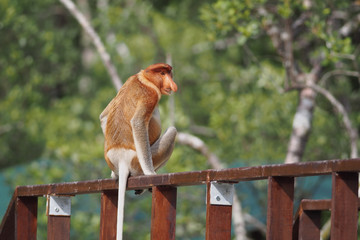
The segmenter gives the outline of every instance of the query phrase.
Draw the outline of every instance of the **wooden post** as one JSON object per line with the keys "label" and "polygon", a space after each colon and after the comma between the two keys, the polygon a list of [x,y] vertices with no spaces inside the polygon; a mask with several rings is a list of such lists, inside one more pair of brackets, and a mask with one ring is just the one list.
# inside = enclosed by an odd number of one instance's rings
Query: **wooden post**
{"label": "wooden post", "polygon": [[340,240],[344,239],[349,240],[356,240],[357,238],[358,207],[358,173],[348,172],[338,172],[332,174],[332,191],[331,214],[331,240]]}
{"label": "wooden post", "polygon": [[294,177],[268,177],[268,195],[267,218],[267,240],[287,240],[292,238],[293,209],[294,185]]}
{"label": "wooden post", "polygon": [[307,240],[307,239],[311,240],[315,239],[318,240],[320,239],[321,219],[321,215],[322,211],[329,211],[331,208],[331,200],[321,200],[303,199],[300,204],[296,216],[294,223],[293,230],[293,240]]}
{"label": "wooden post", "polygon": [[4,216],[0,225],[0,239],[4,239],[15,240],[16,238],[16,234],[15,236],[16,231],[15,226],[15,210],[16,206],[17,198],[14,194],[10,202],[7,210]]}
{"label": "wooden post", "polygon": [[321,211],[311,211],[305,210],[300,214],[299,221],[299,232],[298,239],[301,240],[319,240],[320,238],[321,218]]}
{"label": "wooden post", "polygon": [[[206,206],[207,204],[206,213],[206,240],[214,240],[212,239],[221,240],[231,240],[231,229],[232,207],[232,198],[231,201],[231,205],[219,205],[211,204],[212,191],[211,188],[211,182],[207,182],[207,195]],[[213,196],[214,197],[220,199],[220,195],[219,197]],[[231,199],[233,196],[231,194]]]}
{"label": "wooden post", "polygon": [[37,228],[37,218],[38,198],[36,197],[17,197],[16,201],[15,220],[15,232],[16,239],[21,240],[36,240]]}
{"label": "wooden post", "polygon": [[110,190],[106,191],[103,191],[101,195],[101,203],[100,224],[100,240],[111,240],[116,239],[117,217],[117,208],[118,194],[117,190]]}
{"label": "wooden post", "polygon": [[177,188],[173,187],[166,187],[161,186],[157,187],[152,187],[152,208],[151,231],[151,240],[157,240],[159,239],[164,240],[175,240],[176,211]]}
{"label": "wooden post", "polygon": [[47,227],[47,240],[70,240],[70,226],[71,208],[71,204],[70,197],[64,196],[48,196],[47,207],[48,222]]}
{"label": "wooden post", "polygon": [[50,240],[66,240],[70,239],[70,216],[48,216],[47,231],[47,239]]}

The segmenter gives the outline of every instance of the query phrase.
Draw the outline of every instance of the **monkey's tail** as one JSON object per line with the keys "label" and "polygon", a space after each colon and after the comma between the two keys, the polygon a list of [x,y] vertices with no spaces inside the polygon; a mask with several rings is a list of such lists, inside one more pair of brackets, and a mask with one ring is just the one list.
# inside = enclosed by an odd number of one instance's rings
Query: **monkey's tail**
{"label": "monkey's tail", "polygon": [[118,166],[119,170],[118,174],[119,178],[118,180],[119,184],[118,195],[118,204],[117,223],[117,235],[116,239],[118,240],[122,240],[123,230],[124,212],[124,208],[125,196],[127,181],[129,173],[128,166],[127,166],[123,163],[122,162],[124,161],[120,161]]}

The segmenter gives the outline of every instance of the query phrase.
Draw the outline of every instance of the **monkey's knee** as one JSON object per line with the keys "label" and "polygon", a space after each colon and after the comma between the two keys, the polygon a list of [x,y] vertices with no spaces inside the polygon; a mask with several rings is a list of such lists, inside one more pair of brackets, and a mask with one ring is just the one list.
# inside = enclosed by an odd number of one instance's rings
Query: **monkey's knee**
{"label": "monkey's knee", "polygon": [[165,132],[163,136],[164,139],[165,137],[166,141],[167,141],[171,143],[174,143],[175,142],[176,134],[177,136],[177,131],[175,127],[172,126],[168,128]]}
{"label": "monkey's knee", "polygon": [[164,132],[167,133],[168,132],[172,134],[175,134],[175,137],[177,133],[177,129],[173,126],[171,126]]}
{"label": "monkey's knee", "polygon": [[157,170],[158,169],[166,163],[170,157],[173,151],[175,143],[175,139],[177,134],[177,131],[175,127],[169,127],[165,132],[151,148],[152,152],[154,168]]}
{"label": "monkey's knee", "polygon": [[158,142],[158,148],[159,152],[165,154],[163,155],[168,155],[172,153],[175,144],[175,140],[177,133],[177,131],[175,127],[169,127],[165,132],[160,138]]}

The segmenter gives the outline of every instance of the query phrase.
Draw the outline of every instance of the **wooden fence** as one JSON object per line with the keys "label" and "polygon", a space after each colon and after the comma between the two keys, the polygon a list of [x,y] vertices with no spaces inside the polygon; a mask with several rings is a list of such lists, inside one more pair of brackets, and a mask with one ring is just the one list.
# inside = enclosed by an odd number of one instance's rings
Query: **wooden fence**
{"label": "wooden fence", "polygon": [[[128,178],[127,190],[152,188],[151,240],[175,239],[177,187],[207,184],[206,235],[206,240],[231,239],[231,214],[232,210],[231,201],[224,203],[222,202],[232,194],[225,196],[231,192],[231,185],[243,181],[268,180],[267,225],[267,239],[275,240],[304,239],[319,239],[320,231],[320,211],[331,210],[331,240],[357,240],[358,208],[358,188],[359,184],[358,173],[360,169],[360,159],[351,159],[347,160],[334,160],[289,164],[267,165],[263,166],[175,173],[133,177]],[[48,196],[48,198],[59,197],[64,205],[68,197],[79,194],[88,194],[101,192],[101,211],[99,240],[115,239],[116,233],[117,181],[112,179],[101,179],[97,180],[28,186],[20,186],[16,188],[0,227],[0,239],[36,239],[38,197]],[[332,175],[332,198],[328,200],[305,200],[301,202],[298,213],[294,216],[294,189],[295,177],[316,176],[319,175]],[[70,213],[56,214],[64,210],[60,207],[54,207],[54,214],[48,212],[48,239],[59,239],[64,240],[70,238]],[[221,187],[215,191],[211,189],[215,183]]]}

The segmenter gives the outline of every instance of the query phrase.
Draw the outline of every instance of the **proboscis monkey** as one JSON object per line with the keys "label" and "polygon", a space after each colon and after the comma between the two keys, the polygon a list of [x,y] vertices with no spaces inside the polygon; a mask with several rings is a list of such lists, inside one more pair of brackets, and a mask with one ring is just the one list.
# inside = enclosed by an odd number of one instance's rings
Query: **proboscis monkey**
{"label": "proboscis monkey", "polygon": [[127,180],[129,174],[133,176],[140,175],[153,175],[157,169],[164,165],[172,153],[177,132],[175,128],[171,127],[161,136],[160,116],[157,106],[162,95],[168,95],[177,91],[177,86],[172,78],[172,67],[167,64],[160,63],[152,65],[129,78],[119,91],[116,96],[108,105],[100,115],[101,127],[105,137],[104,153],[106,162],[112,171],[112,177],[119,177],[117,228],[117,240],[122,239],[123,223],[124,202]]}

